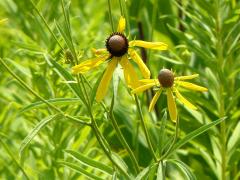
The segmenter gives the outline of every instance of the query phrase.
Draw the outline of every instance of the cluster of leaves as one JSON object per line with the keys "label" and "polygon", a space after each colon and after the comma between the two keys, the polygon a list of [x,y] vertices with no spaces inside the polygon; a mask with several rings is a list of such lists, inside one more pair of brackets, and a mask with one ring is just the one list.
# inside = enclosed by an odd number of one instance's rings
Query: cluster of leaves
{"label": "cluster of leaves", "polygon": [[[81,178],[104,179],[134,177],[138,179],[163,179],[167,177],[171,179],[229,179],[238,179],[240,175],[239,171],[240,165],[239,146],[240,116],[239,103],[240,91],[239,87],[240,55],[240,3],[234,0],[177,0],[126,0],[112,0],[110,6],[114,24],[118,19],[121,13],[126,17],[129,36],[149,41],[163,41],[169,45],[169,51],[164,53],[141,51],[143,57],[152,72],[152,76],[156,77],[159,70],[164,67],[170,68],[178,75],[185,75],[195,73],[200,74],[200,83],[209,89],[209,93],[201,94],[182,92],[198,105],[198,111],[189,110],[178,103],[180,132],[175,130],[175,125],[169,119],[166,112],[166,100],[163,95],[157,105],[154,114],[147,111],[152,92],[140,96],[141,107],[153,146],[159,160],[155,163],[140,125],[140,118],[134,99],[123,81],[118,82],[118,70],[115,76],[113,86],[106,100],[106,104],[111,104],[115,101],[114,107],[108,106],[103,103],[99,104],[94,101],[95,93],[103,71],[101,67],[83,76],[76,77],[71,74],[71,64],[66,64],[66,58],[64,54],[69,51],[71,55],[80,61],[84,58],[91,56],[91,47],[103,48],[106,37],[111,33],[111,28],[107,1],[87,0],[89,1],[73,0],[71,2],[56,0],[49,1],[45,0],[36,1],[26,0],[2,0],[0,4],[1,9],[0,16],[0,92],[0,178],[7,179],[15,179],[16,177],[48,179],[77,179]],[[135,171],[126,143],[134,154],[140,169]],[[118,134],[123,134],[123,140]]]}

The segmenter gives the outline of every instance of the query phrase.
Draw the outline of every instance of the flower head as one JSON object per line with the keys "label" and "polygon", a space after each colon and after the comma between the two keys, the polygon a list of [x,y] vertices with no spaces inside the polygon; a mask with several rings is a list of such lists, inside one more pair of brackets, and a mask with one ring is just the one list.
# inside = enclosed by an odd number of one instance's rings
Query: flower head
{"label": "flower head", "polygon": [[152,100],[149,107],[149,111],[152,111],[155,105],[163,90],[165,90],[167,95],[167,102],[169,114],[172,121],[176,121],[177,117],[177,112],[176,105],[173,94],[175,94],[177,99],[186,106],[191,109],[197,110],[197,107],[191,103],[181,95],[178,89],[180,87],[181,87],[192,90],[199,91],[207,91],[207,88],[199,86],[189,82],[185,82],[185,80],[189,80],[198,77],[198,74],[191,75],[187,76],[174,77],[174,75],[172,71],[168,69],[161,69],[158,75],[158,79],[144,79],[139,81],[143,84],[138,87],[134,89],[133,89],[132,93],[139,93],[153,87],[156,87],[157,91]]}
{"label": "flower head", "polygon": [[152,49],[159,50],[167,50],[167,45],[161,42],[148,42],[137,40],[129,41],[127,37],[126,37],[124,33],[125,27],[125,19],[121,16],[118,25],[117,32],[112,33],[106,40],[106,48],[94,50],[96,57],[85,61],[77,65],[72,68],[74,74],[80,73],[82,74],[98,66],[107,60],[108,64],[97,90],[96,95],[96,99],[98,102],[102,100],[107,92],[108,87],[112,77],[113,72],[119,63],[122,66],[125,80],[128,86],[132,88],[136,88],[140,85],[138,77],[131,63],[130,59],[134,61],[138,66],[144,78],[149,79],[150,77],[150,72],[138,54],[134,49],[135,46]]}

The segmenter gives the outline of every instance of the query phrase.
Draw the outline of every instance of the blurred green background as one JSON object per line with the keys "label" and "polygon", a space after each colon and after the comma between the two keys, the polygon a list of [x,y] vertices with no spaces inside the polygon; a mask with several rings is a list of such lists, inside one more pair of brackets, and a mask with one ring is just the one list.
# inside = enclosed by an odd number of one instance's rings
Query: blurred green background
{"label": "blurred green background", "polygon": [[[239,150],[240,134],[240,108],[240,42],[240,1],[234,0],[110,0],[114,26],[116,27],[121,13],[121,3],[123,14],[127,20],[127,28],[126,35],[131,39],[141,39],[147,41],[161,41],[169,44],[169,50],[165,52],[138,49],[152,73],[152,78],[156,78],[160,69],[165,68],[172,69],[176,76],[198,73],[200,77],[194,82],[210,89],[207,93],[199,93],[187,91],[181,91],[185,97],[198,106],[198,111],[189,110],[177,102],[180,124],[179,140],[194,130],[206,124],[223,117],[227,117],[225,121],[176,150],[168,159],[176,159],[178,163],[165,160],[166,179],[191,179],[191,173],[195,174],[196,178],[208,180],[217,179],[239,179],[240,173],[240,154]],[[89,179],[81,169],[103,179],[115,178],[84,163],[63,150],[71,149],[99,162],[112,166],[102,150],[91,128],[61,118],[52,120],[39,130],[36,135],[23,151],[20,158],[20,148],[24,139],[34,128],[41,121],[54,115],[50,107],[40,102],[38,98],[25,88],[1,65],[0,70],[0,179],[26,179],[25,172],[30,179]],[[74,78],[71,74],[71,65],[66,63],[64,54],[66,50],[71,49],[67,32],[66,21],[60,0],[37,0],[33,2],[41,14],[42,18],[29,0],[0,0],[0,56],[10,69],[40,96],[50,101],[65,113],[87,120],[89,119],[88,110],[72,89]],[[106,38],[111,34],[108,1],[102,0],[73,0],[63,2],[71,25],[71,32],[73,43],[78,55],[80,62],[93,56],[91,48],[104,48]],[[137,158],[141,169],[152,167],[141,179],[156,179],[159,172],[157,166],[153,166],[151,156],[142,131],[139,127],[139,118],[134,100],[121,75],[118,92],[114,108],[114,114],[121,129],[126,139]],[[175,124],[171,122],[166,113],[166,96],[162,95],[153,113],[148,113],[148,106],[152,96],[152,91],[139,96],[142,105],[144,117],[157,153],[161,154],[173,139]],[[126,168],[129,174],[134,174],[128,155],[116,135],[106,114],[101,106],[94,102],[93,107],[93,114],[103,135],[107,140],[116,156],[120,165]],[[95,88],[105,68],[106,63],[84,75],[87,80]],[[113,89],[111,85],[104,103],[110,107]],[[160,125],[165,124],[164,138],[159,138]],[[66,162],[74,164],[82,169],[70,168]],[[94,90],[87,88],[90,97],[94,97]],[[59,48],[56,38],[64,49]],[[117,179],[125,179],[120,174]]]}

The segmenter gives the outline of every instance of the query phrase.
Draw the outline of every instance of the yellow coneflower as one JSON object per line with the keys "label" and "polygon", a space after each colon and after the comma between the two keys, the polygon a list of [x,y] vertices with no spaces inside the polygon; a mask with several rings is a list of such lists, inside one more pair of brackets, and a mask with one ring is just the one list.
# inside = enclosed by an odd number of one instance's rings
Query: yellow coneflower
{"label": "yellow coneflower", "polygon": [[173,94],[175,94],[177,99],[182,103],[188,107],[188,108],[196,110],[197,108],[196,106],[191,103],[181,95],[178,89],[179,86],[188,89],[198,91],[207,91],[207,88],[199,86],[189,82],[185,82],[185,80],[189,80],[198,77],[198,74],[188,75],[190,76],[184,76],[174,77],[174,76],[173,72],[167,69],[161,69],[158,75],[158,79],[144,79],[139,81],[143,84],[142,85],[134,89],[133,89],[132,93],[139,93],[144,91],[150,88],[155,87],[157,88],[157,91],[152,100],[149,107],[149,111],[152,111],[155,105],[163,90],[166,90],[167,98],[168,112],[169,110],[170,117],[172,121],[176,121],[177,117],[177,110],[176,105]]}
{"label": "yellow coneflower", "polygon": [[118,24],[117,32],[112,33],[106,40],[106,48],[97,50],[95,50],[96,57],[85,61],[77,65],[72,68],[74,74],[80,73],[84,73],[98,66],[102,63],[108,60],[108,65],[105,71],[97,90],[96,95],[96,99],[98,102],[102,100],[106,93],[114,71],[119,62],[121,66],[122,66],[125,80],[128,86],[133,88],[138,87],[139,83],[137,75],[133,67],[128,58],[129,57],[137,64],[144,78],[150,78],[150,72],[147,67],[144,63],[141,58],[134,49],[135,46],[159,50],[167,50],[167,45],[161,42],[147,42],[139,40],[134,40],[129,42],[127,38],[124,34],[125,26],[125,18],[121,17]]}

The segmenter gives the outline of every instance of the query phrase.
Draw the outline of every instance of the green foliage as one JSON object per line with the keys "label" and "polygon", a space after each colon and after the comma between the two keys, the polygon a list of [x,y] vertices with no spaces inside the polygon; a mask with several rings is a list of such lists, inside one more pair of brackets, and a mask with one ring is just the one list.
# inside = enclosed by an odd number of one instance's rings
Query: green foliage
{"label": "green foliage", "polygon": [[[0,166],[0,179],[159,179],[207,179],[236,180],[240,178],[240,107],[240,2],[236,0],[113,0],[106,1],[102,0],[51,0],[0,0],[0,27]],[[92,49],[105,48],[105,40],[112,32],[112,27],[116,29],[118,20],[121,15],[126,18],[126,34],[129,39],[139,39],[147,41],[162,41],[169,45],[168,51],[138,50],[151,72],[151,78],[156,78],[160,68],[169,68],[178,76],[198,73],[199,77],[196,83],[208,88],[208,92],[201,93],[181,90],[182,94],[198,107],[197,111],[189,109],[177,101],[179,118],[176,124],[171,121],[167,109],[167,99],[162,95],[156,105],[154,112],[148,113],[148,106],[155,90],[136,96],[132,95],[125,82],[121,67],[117,67],[113,76],[113,81],[104,100],[99,103],[95,101],[96,92],[104,72],[107,62],[82,75],[73,75],[71,67],[94,56]],[[139,78],[143,78],[138,70],[134,64]]]}

